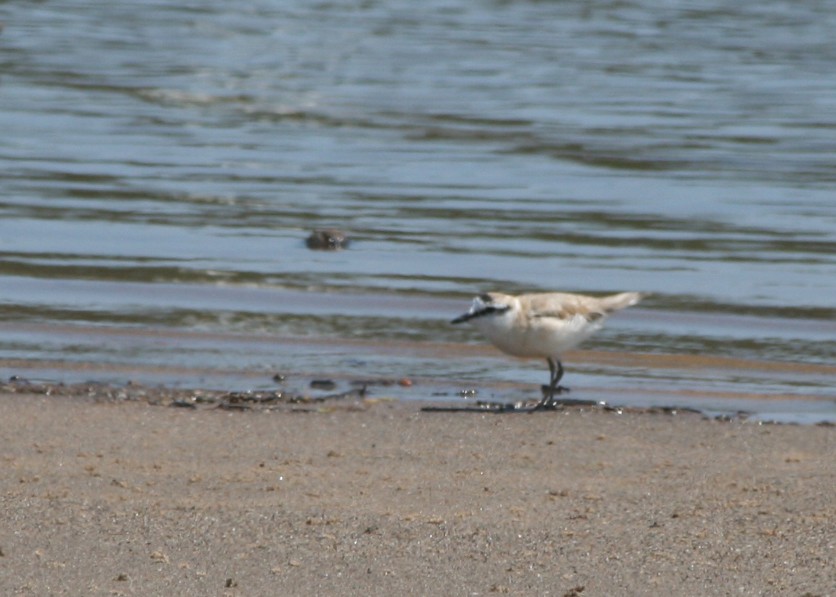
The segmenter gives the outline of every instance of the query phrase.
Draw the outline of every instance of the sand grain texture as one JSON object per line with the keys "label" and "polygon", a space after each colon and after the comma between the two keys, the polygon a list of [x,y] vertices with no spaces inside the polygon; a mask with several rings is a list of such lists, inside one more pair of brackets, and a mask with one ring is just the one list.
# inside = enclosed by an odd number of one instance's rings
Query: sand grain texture
{"label": "sand grain texture", "polygon": [[84,399],[0,394],[2,479],[0,486],[0,592],[4,595],[487,595],[836,595],[836,464],[833,427],[768,426],[702,420],[698,415],[659,415],[569,411],[511,415],[420,413],[414,404],[380,404],[313,413],[196,411],[134,403],[98,404]]}

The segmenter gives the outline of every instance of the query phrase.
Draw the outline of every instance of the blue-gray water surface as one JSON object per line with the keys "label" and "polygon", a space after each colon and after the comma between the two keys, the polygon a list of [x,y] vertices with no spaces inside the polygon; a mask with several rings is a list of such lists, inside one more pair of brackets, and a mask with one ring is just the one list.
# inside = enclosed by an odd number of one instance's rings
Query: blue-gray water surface
{"label": "blue-gray water surface", "polygon": [[[402,0],[101,3],[53,0],[39,3],[0,2],[0,357],[8,374],[21,362],[193,367],[239,371],[297,370],[335,374],[424,376],[477,385],[510,382],[540,384],[546,366],[464,349],[481,342],[473,331],[447,325],[476,292],[561,290],[591,294],[636,289],[654,294],[640,306],[618,315],[586,347],[591,351],[721,358],[772,367],[655,367],[650,357],[642,365],[619,366],[588,359],[566,365],[577,397],[637,387],[636,400],[673,388],[687,404],[735,395],[790,397],[779,410],[817,409],[836,421],[833,363],[836,341],[836,13],[827,2],[768,0],[759,3],[614,1],[432,0],[419,6]],[[303,240],[319,226],[348,231],[353,243],[341,252],[310,251]],[[395,342],[415,344],[414,352],[385,348]],[[288,349],[285,339],[309,339]],[[461,344],[462,351],[428,348]]]}

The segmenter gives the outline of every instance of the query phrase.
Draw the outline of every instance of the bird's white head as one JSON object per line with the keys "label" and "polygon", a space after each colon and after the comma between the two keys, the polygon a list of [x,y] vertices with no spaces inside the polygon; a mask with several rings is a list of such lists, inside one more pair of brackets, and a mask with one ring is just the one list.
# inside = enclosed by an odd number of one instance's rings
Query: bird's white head
{"label": "bird's white head", "polygon": [[481,323],[486,320],[501,317],[512,312],[519,305],[516,297],[494,292],[482,294],[474,298],[471,307],[467,312],[452,320],[451,323],[456,324],[472,320],[477,319],[476,323]]}

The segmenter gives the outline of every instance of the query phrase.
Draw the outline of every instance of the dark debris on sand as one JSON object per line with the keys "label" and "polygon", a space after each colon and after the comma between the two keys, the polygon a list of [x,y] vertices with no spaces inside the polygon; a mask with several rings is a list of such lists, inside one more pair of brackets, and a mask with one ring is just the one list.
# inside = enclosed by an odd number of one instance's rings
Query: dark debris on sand
{"label": "dark debris on sand", "polygon": [[[218,409],[234,411],[315,411],[324,407],[342,404],[358,408],[369,402],[367,384],[352,385],[345,391],[313,395],[309,393],[280,390],[257,390],[229,391],[163,387],[152,387],[132,382],[122,385],[95,382],[71,383],[33,381],[15,375],[6,382],[0,385],[0,393],[34,394],[48,396],[82,398],[98,402],[120,402],[137,401],[153,405],[192,409]],[[331,390],[337,387],[334,383]]]}
{"label": "dark debris on sand", "polygon": [[[412,381],[407,378],[397,379],[366,379],[337,382],[327,379],[311,379],[304,390],[279,389],[271,390],[242,390],[232,391],[153,386],[132,382],[122,385],[92,381],[80,383],[69,383],[34,380],[12,375],[5,383],[0,383],[0,392],[86,399],[96,402],[143,402],[150,405],[187,409],[238,411],[281,412],[314,412],[338,409],[350,410],[365,409],[378,402],[395,399],[382,396],[371,397],[369,388],[393,386],[412,387]],[[602,402],[566,398],[557,400],[545,407],[535,407],[529,402],[506,402],[486,400],[422,405],[419,411],[429,413],[491,413],[495,414],[544,413],[577,410],[594,410],[616,414],[633,413],[672,415],[692,414],[720,420],[746,420],[750,413],[745,412],[711,417],[700,410],[686,407],[649,406],[645,407],[617,406]],[[458,398],[473,398],[476,394],[476,390],[468,389],[457,393]]]}

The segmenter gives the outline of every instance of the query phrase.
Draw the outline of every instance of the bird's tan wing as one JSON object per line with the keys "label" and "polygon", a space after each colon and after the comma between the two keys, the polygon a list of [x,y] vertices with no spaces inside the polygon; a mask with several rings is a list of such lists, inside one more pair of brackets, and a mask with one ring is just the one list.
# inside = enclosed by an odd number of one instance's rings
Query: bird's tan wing
{"label": "bird's tan wing", "polygon": [[606,313],[599,300],[593,297],[561,293],[549,293],[545,294],[535,294],[526,296],[526,300],[521,302],[526,310],[529,319],[538,319],[551,318],[565,321],[580,316],[591,322],[595,321],[604,317]]}

